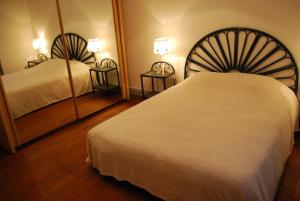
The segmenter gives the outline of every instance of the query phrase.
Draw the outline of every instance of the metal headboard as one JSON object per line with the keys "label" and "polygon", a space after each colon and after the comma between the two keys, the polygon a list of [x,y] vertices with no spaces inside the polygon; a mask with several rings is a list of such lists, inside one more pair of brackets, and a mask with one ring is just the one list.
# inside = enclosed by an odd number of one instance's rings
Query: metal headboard
{"label": "metal headboard", "polygon": [[298,88],[298,71],[296,63],[292,55],[283,43],[274,37],[264,32],[250,28],[232,27],[218,30],[207,35],[196,43],[188,54],[185,65],[184,77],[186,78],[194,72],[208,71],[215,72],[227,72],[238,71],[242,73],[246,73],[270,76],[282,82],[290,88],[296,93]]}
{"label": "metal headboard", "polygon": [[[80,61],[84,63],[88,63],[95,62],[96,60],[95,54],[92,52],[88,52],[87,49],[87,41],[82,37],[77,34],[73,33],[67,33],[65,34],[67,45],[67,49],[70,61],[71,60],[75,60]],[[64,52],[63,43],[61,35],[58,35],[54,40],[51,49],[51,58],[60,58],[65,59],[65,56],[66,57]]]}

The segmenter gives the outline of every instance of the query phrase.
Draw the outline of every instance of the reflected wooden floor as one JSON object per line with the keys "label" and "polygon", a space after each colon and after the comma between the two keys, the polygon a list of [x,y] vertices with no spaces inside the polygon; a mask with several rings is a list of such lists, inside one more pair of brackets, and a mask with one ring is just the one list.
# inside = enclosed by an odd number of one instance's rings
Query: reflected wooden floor
{"label": "reflected wooden floor", "polygon": [[[18,149],[16,154],[13,155],[0,151],[0,201],[7,201],[62,201],[68,200],[81,201],[86,200],[92,201],[96,200],[111,201],[140,201],[144,200],[153,201],[159,199],[144,191],[125,182],[119,182],[112,178],[102,176],[85,162],[86,156],[86,135],[89,129],[100,123],[140,102],[142,99],[135,99],[130,101],[117,104],[104,110],[65,127],[36,140]],[[275,201],[293,201],[300,200],[300,137],[298,133],[295,138],[295,144],[293,152],[288,161],[279,188]]]}
{"label": "reflected wooden floor", "polygon": [[73,104],[73,99],[69,98],[69,99],[55,103],[33,112],[14,120],[15,125],[18,135],[19,140],[21,144],[28,142],[30,140],[40,136],[62,126],[74,121],[76,118],[75,112]]}
{"label": "reflected wooden floor", "polygon": [[122,100],[122,97],[120,93],[113,93],[108,96],[107,94],[103,93],[96,93],[94,97],[93,93],[89,93],[89,94],[84,95],[77,98],[78,111],[79,115],[80,118],[84,117],[97,111],[101,110]]}
{"label": "reflected wooden floor", "polygon": [[[33,139],[63,126],[76,120],[76,116],[73,101],[74,100],[70,98],[65,100],[52,104],[36,111],[30,113],[22,117],[15,120],[15,124],[18,134],[20,143],[23,144]],[[77,98],[79,117],[81,118],[103,109],[122,100],[122,96],[118,93],[115,93],[108,96],[105,94],[98,93],[94,96],[92,93],[88,93]]]}

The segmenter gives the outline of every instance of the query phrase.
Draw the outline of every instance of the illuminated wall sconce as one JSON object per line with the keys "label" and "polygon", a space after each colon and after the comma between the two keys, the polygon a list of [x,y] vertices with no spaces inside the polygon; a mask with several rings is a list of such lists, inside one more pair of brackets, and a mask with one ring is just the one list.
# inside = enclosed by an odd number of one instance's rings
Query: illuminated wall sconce
{"label": "illuminated wall sconce", "polygon": [[[160,60],[163,60],[164,55],[165,55],[169,52],[170,46],[170,40],[166,38],[161,38],[159,39],[155,39],[154,44],[154,54],[157,54],[161,56],[163,58]],[[162,66],[162,73],[163,75],[165,71],[164,66],[163,64]]]}
{"label": "illuminated wall sconce", "polygon": [[37,38],[32,41],[32,45],[33,49],[37,52],[37,54],[41,53],[45,53],[46,47],[46,40],[41,38]]}
{"label": "illuminated wall sconce", "polygon": [[99,63],[97,56],[97,53],[100,53],[101,52],[103,48],[103,44],[101,40],[100,42],[100,40],[96,38],[97,39],[90,39],[88,40],[87,49],[90,53],[91,52],[95,53],[96,57],[96,64],[98,67]]}

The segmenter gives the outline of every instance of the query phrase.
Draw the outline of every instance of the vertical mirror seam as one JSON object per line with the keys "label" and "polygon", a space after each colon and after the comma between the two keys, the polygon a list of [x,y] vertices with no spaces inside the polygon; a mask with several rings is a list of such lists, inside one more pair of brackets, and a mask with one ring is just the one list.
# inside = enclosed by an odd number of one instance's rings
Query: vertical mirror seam
{"label": "vertical mirror seam", "polygon": [[74,86],[72,77],[72,73],[70,67],[69,57],[66,44],[66,39],[64,30],[63,25],[62,16],[60,8],[59,0],[56,0],[57,11],[58,15],[60,28],[61,32],[61,36],[63,41],[63,47],[66,61],[68,74],[69,76],[69,80],[71,88],[71,91],[73,99],[74,107],[76,118],[77,119],[79,119],[79,116],[77,106],[76,95],[75,97]]}

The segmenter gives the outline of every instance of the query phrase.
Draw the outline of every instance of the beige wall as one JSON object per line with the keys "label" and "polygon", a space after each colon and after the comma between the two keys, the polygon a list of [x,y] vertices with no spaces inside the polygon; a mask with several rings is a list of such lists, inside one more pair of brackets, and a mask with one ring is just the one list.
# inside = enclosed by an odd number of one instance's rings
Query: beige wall
{"label": "beige wall", "polygon": [[5,0],[1,1],[0,14],[0,23],[1,27],[5,27],[1,32],[0,40],[1,44],[0,51],[0,55],[4,71],[6,73],[23,70],[27,64],[27,60],[30,59],[36,58],[37,54],[32,47],[32,39],[41,37],[47,40],[47,44],[48,56],[50,56],[50,49],[54,37],[60,33],[55,3],[55,0]]}
{"label": "beige wall", "polygon": [[[58,18],[56,5],[55,0],[27,0],[27,4],[29,12],[31,22],[31,26],[33,37],[34,38],[43,38],[47,41],[46,47],[46,51],[48,52],[43,52],[49,57],[51,57],[51,46],[56,36],[57,36],[61,33],[60,30]],[[36,54],[36,53],[32,54],[35,58]],[[30,42],[31,45],[32,41],[28,41]]]}
{"label": "beige wall", "polygon": [[140,73],[147,71],[153,62],[161,58],[157,55],[153,55],[153,43],[155,38],[166,37],[171,38],[172,46],[169,56],[165,59],[175,66],[177,80],[183,80],[183,71],[186,56],[194,44],[205,35],[217,29],[234,26],[241,26],[255,28],[267,32],[281,40],[290,50],[294,56],[300,67],[300,2],[297,0],[263,0],[251,0],[246,1],[236,0],[163,0],[123,0],[125,36],[127,50],[129,74],[130,87],[140,89]]}
{"label": "beige wall", "polygon": [[[103,47],[102,53],[108,53],[111,57],[117,61],[118,58],[117,53],[115,33],[113,17],[111,0],[84,0],[86,1],[78,0],[62,0],[61,3],[61,8],[63,20],[64,28],[65,32],[71,32],[76,33],[80,35],[87,40],[93,38],[97,38],[103,41],[104,46]],[[97,56],[100,57],[100,54]]]}
{"label": "beige wall", "polygon": [[1,0],[0,13],[0,25],[1,29],[0,42],[0,56],[4,72],[5,73],[13,72],[14,71],[23,70],[26,63],[28,57],[33,54],[33,52],[31,44],[33,37],[31,26],[29,11],[27,5],[27,0]]}

